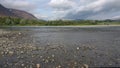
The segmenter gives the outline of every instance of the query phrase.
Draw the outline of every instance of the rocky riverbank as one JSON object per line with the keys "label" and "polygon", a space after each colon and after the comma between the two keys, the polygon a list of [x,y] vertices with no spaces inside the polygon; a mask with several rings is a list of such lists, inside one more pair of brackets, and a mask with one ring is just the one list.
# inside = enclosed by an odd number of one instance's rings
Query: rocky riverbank
{"label": "rocky riverbank", "polygon": [[[23,31],[11,30],[13,31],[0,29],[0,68],[80,68],[97,67],[112,67],[116,66],[119,67],[120,65],[119,66],[120,61],[119,56],[120,56],[119,51],[119,46],[116,44],[119,44],[119,38],[116,42],[116,40],[109,41],[111,42],[115,44],[116,45],[111,45],[101,46],[95,44],[97,43],[101,44],[102,43],[110,43],[106,40],[102,42],[100,41],[92,40],[86,41],[80,44],[74,44],[68,45],[70,46],[60,43],[55,44],[49,43],[47,43],[44,45],[39,42],[36,41],[37,38],[41,38],[42,36],[36,38],[29,34],[35,33],[32,31]],[[115,53],[112,51],[116,50]],[[119,37],[119,35],[115,35],[118,37]],[[37,33],[38,31],[34,32]],[[108,47],[110,48],[107,48]]]}
{"label": "rocky riverbank", "polygon": [[[70,62],[64,62],[64,59],[62,58],[67,58],[67,54],[66,57],[64,57],[67,53],[63,46],[55,45],[50,46],[49,43],[47,46],[43,47],[39,46],[35,46],[32,42],[34,40],[27,39],[27,35],[25,33],[16,31],[12,32],[8,31],[0,30],[1,34],[0,32],[0,68],[70,68],[77,67],[75,68],[82,67],[86,67],[86,68],[89,66],[85,64],[78,64],[78,62],[74,60],[65,59],[69,61]],[[78,50],[79,50],[79,48],[75,49]]]}

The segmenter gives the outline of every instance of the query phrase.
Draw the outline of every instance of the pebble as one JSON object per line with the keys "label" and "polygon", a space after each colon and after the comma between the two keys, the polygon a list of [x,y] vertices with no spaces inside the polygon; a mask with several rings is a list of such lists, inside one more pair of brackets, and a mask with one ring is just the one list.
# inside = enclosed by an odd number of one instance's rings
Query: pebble
{"label": "pebble", "polygon": [[45,61],[45,59],[42,59],[42,61]]}
{"label": "pebble", "polygon": [[29,68],[33,68],[31,64]]}
{"label": "pebble", "polygon": [[43,56],[40,56],[41,59]]}
{"label": "pebble", "polygon": [[3,40],[2,42],[4,43],[7,42]]}
{"label": "pebble", "polygon": [[50,61],[46,59],[45,62],[46,63],[48,63]]}
{"label": "pebble", "polygon": [[1,54],[4,54],[4,52],[1,52]]}
{"label": "pebble", "polygon": [[61,65],[59,65],[55,68],[61,68]]}
{"label": "pebble", "polygon": [[54,53],[52,56],[53,57],[55,57]]}
{"label": "pebble", "polygon": [[47,58],[50,59],[49,55]]}
{"label": "pebble", "polygon": [[20,31],[19,34],[20,35],[21,35]]}
{"label": "pebble", "polygon": [[77,65],[77,62],[74,62],[74,65]]}
{"label": "pebble", "polygon": [[88,68],[88,65],[86,64],[82,64],[84,65],[80,68]]}
{"label": "pebble", "polygon": [[112,64],[113,63],[109,63],[110,67]]}
{"label": "pebble", "polygon": [[36,67],[39,68],[40,68],[40,64],[36,64]]}
{"label": "pebble", "polygon": [[24,66],[24,64],[21,64],[21,66]]}
{"label": "pebble", "polygon": [[32,55],[32,58],[34,58],[34,55]]}
{"label": "pebble", "polygon": [[52,63],[53,62],[56,60],[52,59]]}
{"label": "pebble", "polygon": [[77,47],[77,51],[78,50],[81,48]]}
{"label": "pebble", "polygon": [[20,53],[23,54],[25,52],[21,51]]}
{"label": "pebble", "polygon": [[13,51],[9,51],[9,54],[12,55],[13,55],[14,52]]}
{"label": "pebble", "polygon": [[116,59],[119,61],[120,61],[120,59]]}

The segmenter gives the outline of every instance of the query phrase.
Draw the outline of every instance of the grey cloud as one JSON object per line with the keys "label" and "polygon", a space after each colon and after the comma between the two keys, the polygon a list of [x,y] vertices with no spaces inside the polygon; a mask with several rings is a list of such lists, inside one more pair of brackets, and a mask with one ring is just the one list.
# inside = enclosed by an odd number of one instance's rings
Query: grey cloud
{"label": "grey cloud", "polygon": [[52,8],[58,11],[63,10],[67,10],[72,8],[75,4],[73,0],[51,0],[49,4]]}
{"label": "grey cloud", "polygon": [[34,4],[29,2],[30,1],[24,0],[0,0],[0,3],[4,5],[5,7],[9,8],[13,8],[22,10],[29,11],[34,8],[35,8],[35,5]]}
{"label": "grey cloud", "polygon": [[[51,17],[55,19],[58,19],[59,18],[59,19],[107,19],[107,18],[113,18],[116,17],[116,16],[119,17],[120,16],[120,0],[35,0],[35,1],[34,0],[31,0],[29,1],[29,0],[0,0],[0,3],[6,7],[8,8],[15,8],[16,9],[24,10],[25,11],[32,13],[38,17],[41,17],[41,14],[42,14],[42,16],[44,18],[49,16],[51,18]],[[47,6],[46,7],[39,7],[44,5],[45,6],[44,4],[47,4]],[[45,13],[48,14],[48,16],[47,15],[44,15],[45,14],[44,11],[48,12],[48,13]],[[44,14],[41,13],[42,10]],[[48,4],[46,2],[50,2]],[[52,9],[51,9],[52,8]],[[49,10],[48,9],[49,9]],[[48,11],[47,11],[48,10]]]}
{"label": "grey cloud", "polygon": [[[0,4],[1,4],[6,7],[9,8],[17,9],[26,11],[33,14],[34,15],[39,18],[41,17],[39,16],[45,16],[43,15],[39,15],[41,14],[40,12],[39,14],[35,12],[39,9],[40,9],[39,6],[40,5],[39,2],[40,4],[42,0],[41,1],[37,0],[33,1],[35,0],[28,1],[30,0],[0,0]],[[37,14],[37,15],[36,16],[36,14]]]}
{"label": "grey cloud", "polygon": [[68,10],[66,14],[65,13],[63,18],[61,15],[62,19],[104,19],[111,18],[117,15],[120,15],[120,0],[82,0],[80,1],[76,0],[76,4],[78,5],[75,5],[71,8]]}

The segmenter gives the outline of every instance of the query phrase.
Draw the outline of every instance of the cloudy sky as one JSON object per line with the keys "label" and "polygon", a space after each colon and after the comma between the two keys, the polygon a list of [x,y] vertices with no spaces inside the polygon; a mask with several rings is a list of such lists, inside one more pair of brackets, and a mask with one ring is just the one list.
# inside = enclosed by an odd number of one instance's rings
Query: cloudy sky
{"label": "cloudy sky", "polygon": [[37,17],[41,19],[46,19],[50,20],[57,19],[107,19],[116,18],[120,18],[120,0],[0,0],[0,3],[6,7],[9,8],[11,8],[23,10],[28,12],[31,13]]}

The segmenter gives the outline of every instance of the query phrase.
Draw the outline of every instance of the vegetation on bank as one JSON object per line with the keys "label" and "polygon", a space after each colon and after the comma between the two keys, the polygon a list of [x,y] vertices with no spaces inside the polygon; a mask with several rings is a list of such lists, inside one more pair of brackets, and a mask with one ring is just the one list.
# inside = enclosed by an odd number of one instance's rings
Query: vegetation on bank
{"label": "vegetation on bank", "polygon": [[72,26],[81,25],[119,25],[120,23],[120,22],[116,22],[111,20],[101,20],[103,21],[99,20],[57,20],[51,21],[37,20],[30,20],[17,18],[5,17],[0,17],[0,26],[67,26],[74,25]]}

